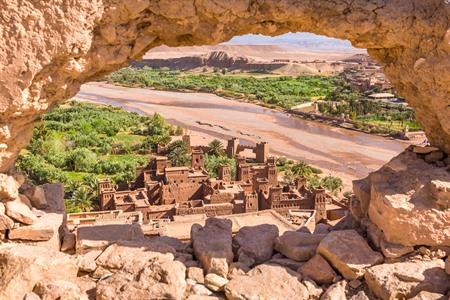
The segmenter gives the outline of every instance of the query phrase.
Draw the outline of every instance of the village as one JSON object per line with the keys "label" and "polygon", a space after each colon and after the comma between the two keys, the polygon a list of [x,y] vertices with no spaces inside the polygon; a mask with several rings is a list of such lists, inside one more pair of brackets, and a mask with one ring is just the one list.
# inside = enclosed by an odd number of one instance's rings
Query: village
{"label": "village", "polygon": [[[315,224],[322,223],[334,224],[346,215],[347,209],[346,204],[320,187],[312,189],[308,188],[306,178],[300,176],[294,180],[294,184],[284,184],[279,181],[275,158],[270,155],[269,144],[265,142],[258,143],[254,146],[240,144],[238,138],[232,138],[227,142],[226,151],[227,157],[236,158],[236,169],[234,173],[227,164],[219,166],[218,178],[211,178],[205,168],[203,155],[208,151],[207,146],[191,145],[190,136],[186,134],[183,139],[190,149],[191,163],[190,167],[172,167],[167,157],[162,155],[165,147],[159,147],[158,153],[151,156],[147,166],[138,170],[136,179],[132,182],[115,185],[108,179],[99,181],[98,188],[100,211],[68,214],[68,222],[74,231],[78,225],[92,225],[138,223],[151,235],[165,235],[168,231],[171,237],[182,238],[187,235],[185,231],[186,226],[181,231],[173,230],[179,223],[194,222],[211,217],[233,216],[238,219],[241,215],[258,223],[275,223],[281,223],[289,228],[297,228],[308,225],[314,231]],[[232,173],[237,174],[234,179]]]}

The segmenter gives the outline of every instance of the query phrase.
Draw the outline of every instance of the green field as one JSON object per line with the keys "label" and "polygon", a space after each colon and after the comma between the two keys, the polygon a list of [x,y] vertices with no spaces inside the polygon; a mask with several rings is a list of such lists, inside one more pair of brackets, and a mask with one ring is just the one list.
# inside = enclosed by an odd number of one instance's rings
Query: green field
{"label": "green field", "polygon": [[215,73],[207,73],[203,74],[193,73],[185,73],[178,71],[171,71],[164,69],[158,70],[144,67],[143,69],[124,68],[108,76],[108,81],[112,83],[130,86],[149,87],[166,90],[183,90],[198,91],[212,93],[227,97],[238,98],[244,98],[251,101],[256,101],[276,107],[289,108],[297,104],[309,101],[312,99],[323,99],[331,97],[336,86],[342,84],[338,77],[313,76],[300,76],[296,77],[286,76],[264,76],[260,75],[256,76]]}

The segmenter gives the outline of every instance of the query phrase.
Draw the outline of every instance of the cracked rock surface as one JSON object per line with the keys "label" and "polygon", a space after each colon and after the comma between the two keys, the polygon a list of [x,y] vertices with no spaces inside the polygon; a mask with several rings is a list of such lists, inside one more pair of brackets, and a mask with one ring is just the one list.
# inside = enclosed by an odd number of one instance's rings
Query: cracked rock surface
{"label": "cracked rock surface", "polygon": [[450,3],[442,0],[398,0],[394,1],[374,0],[369,2],[365,0],[341,1],[307,0],[303,1],[277,0],[256,1],[244,0],[221,1],[213,0],[78,0],[68,1],[0,0],[2,14],[0,25],[0,172],[6,172],[13,164],[17,154],[29,141],[35,121],[46,111],[58,102],[74,96],[82,83],[99,78],[103,75],[126,65],[129,61],[139,59],[149,49],[164,44],[172,46],[213,44],[225,41],[236,35],[248,33],[258,33],[276,35],[288,32],[305,31],[350,40],[354,46],[368,49],[369,54],[382,64],[386,74],[402,96],[406,98],[415,111],[418,119],[432,144],[450,153],[450,43]]}

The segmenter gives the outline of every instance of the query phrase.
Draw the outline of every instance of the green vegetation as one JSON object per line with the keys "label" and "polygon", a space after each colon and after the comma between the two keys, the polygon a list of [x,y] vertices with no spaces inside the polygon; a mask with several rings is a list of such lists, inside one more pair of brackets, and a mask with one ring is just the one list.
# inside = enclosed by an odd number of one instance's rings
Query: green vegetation
{"label": "green vegetation", "polygon": [[318,106],[321,113],[328,115],[339,117],[343,115],[349,116],[352,120],[356,122],[356,127],[372,133],[378,133],[393,134],[403,132],[407,128],[411,131],[421,130],[419,124],[415,118],[414,111],[410,108],[400,104],[395,104],[378,102],[367,100],[347,99],[343,100],[337,97],[334,102],[320,102]]}
{"label": "green vegetation", "polygon": [[108,81],[118,84],[130,86],[149,87],[165,90],[187,90],[214,93],[222,96],[236,98],[245,98],[251,101],[257,101],[264,104],[275,107],[290,108],[294,105],[315,99],[331,97],[336,87],[342,83],[340,79],[336,77],[312,76],[303,76],[293,77],[287,76],[277,77],[269,76],[265,77],[243,76],[230,75],[218,73],[210,74],[204,74],[182,73],[179,71],[171,71],[164,69],[157,70],[145,67],[142,69],[124,68],[108,76]]}
{"label": "green vegetation", "polygon": [[225,150],[223,145],[220,140],[214,139],[208,145],[210,149],[208,153],[205,156],[205,167],[211,178],[212,177],[218,177],[218,173],[220,165],[228,165],[231,170],[231,174],[232,178],[236,178],[236,163],[235,159],[228,158],[225,154]]}
{"label": "green vegetation", "polygon": [[[136,167],[144,166],[148,161],[148,154],[156,149],[157,143],[166,144],[170,143],[172,135],[181,134],[183,129],[169,125],[159,114],[148,117],[125,111],[119,108],[82,103],[73,101],[58,107],[43,117],[43,121],[35,130],[34,135],[27,149],[22,152],[17,162],[17,166],[36,184],[41,184],[49,182],[61,182],[65,184],[66,196],[66,202],[69,212],[88,211],[94,207],[94,201],[97,196],[97,182],[99,178],[109,177],[116,182],[134,179]],[[179,149],[180,143],[174,142],[169,145],[169,155],[175,165],[186,163],[186,155],[181,155]]]}
{"label": "green vegetation", "polygon": [[292,184],[296,178],[301,176],[306,178],[310,187],[315,188],[320,186],[335,194],[337,194],[342,189],[343,185],[342,179],[338,177],[332,176],[319,177],[322,172],[320,169],[310,166],[306,162],[302,161],[295,162],[291,160],[287,160],[285,157],[280,157],[277,161],[277,165],[278,171],[284,172],[283,180],[288,184]]}
{"label": "green vegetation", "polygon": [[371,133],[394,134],[403,133],[407,127],[410,131],[421,130],[411,108],[396,104],[392,104],[363,100],[366,96],[355,90],[340,76],[329,77],[325,76],[275,76],[263,75],[253,76],[246,74],[236,75],[227,73],[225,69],[220,72],[198,74],[170,70],[166,68],[156,69],[145,67],[141,69],[124,68],[108,76],[108,82],[129,86],[150,87],[163,90],[196,91],[214,93],[221,96],[248,100],[272,108],[279,108],[288,109],[298,104],[321,99],[326,101],[319,102],[319,112],[325,115],[337,117],[345,115],[351,118],[355,123],[357,128]]}

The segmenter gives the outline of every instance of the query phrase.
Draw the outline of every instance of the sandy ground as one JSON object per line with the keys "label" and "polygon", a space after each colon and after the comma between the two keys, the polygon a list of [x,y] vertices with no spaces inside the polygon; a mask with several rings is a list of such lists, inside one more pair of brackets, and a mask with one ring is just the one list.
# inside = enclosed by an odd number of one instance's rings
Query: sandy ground
{"label": "sandy ground", "polygon": [[346,190],[350,189],[352,180],[364,177],[381,166],[409,145],[400,141],[338,128],[310,121],[303,120],[285,113],[264,108],[253,104],[240,102],[219,97],[211,94],[168,92],[137,88],[125,88],[98,82],[83,85],[80,92],[75,98],[80,100],[113,105],[144,114],[152,114],[157,112],[164,116],[170,123],[187,128],[197,143],[206,144],[213,138],[218,138],[223,140],[233,137],[239,137],[243,143],[252,144],[261,141],[269,142],[271,153],[277,155],[305,161],[322,169],[324,173],[338,176],[343,179]]}

